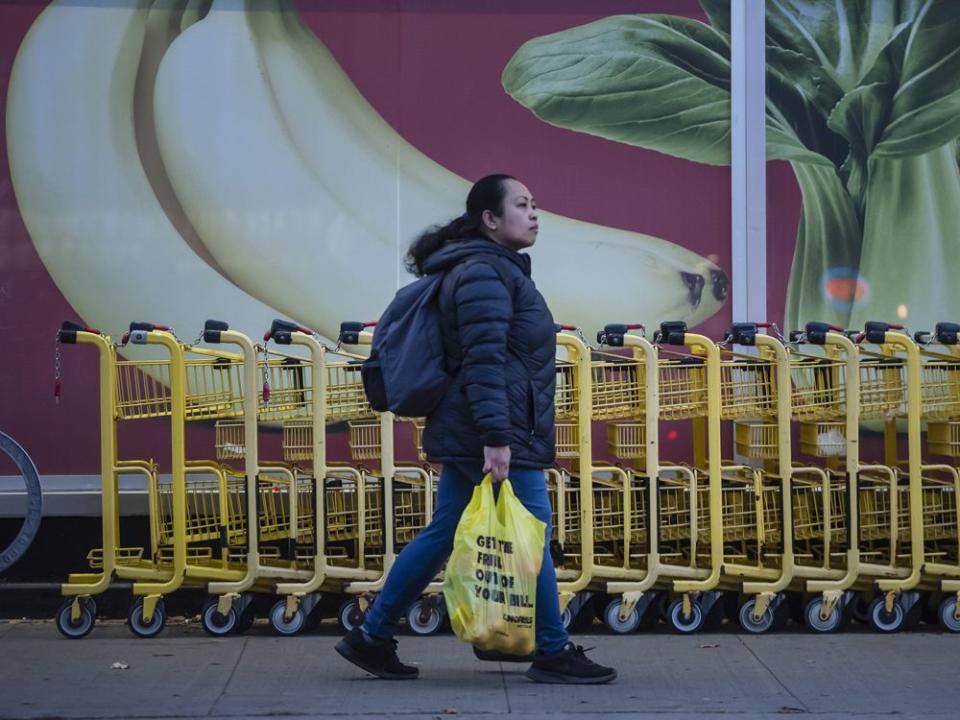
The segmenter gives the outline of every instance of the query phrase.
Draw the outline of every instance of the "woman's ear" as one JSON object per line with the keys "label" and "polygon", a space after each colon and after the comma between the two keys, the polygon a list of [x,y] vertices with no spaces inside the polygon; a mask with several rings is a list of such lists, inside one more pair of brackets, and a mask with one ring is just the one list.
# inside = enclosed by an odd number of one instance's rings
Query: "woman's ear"
{"label": "woman's ear", "polygon": [[482,221],[485,228],[494,232],[497,228],[497,224],[496,217],[491,210],[484,210],[481,216]]}

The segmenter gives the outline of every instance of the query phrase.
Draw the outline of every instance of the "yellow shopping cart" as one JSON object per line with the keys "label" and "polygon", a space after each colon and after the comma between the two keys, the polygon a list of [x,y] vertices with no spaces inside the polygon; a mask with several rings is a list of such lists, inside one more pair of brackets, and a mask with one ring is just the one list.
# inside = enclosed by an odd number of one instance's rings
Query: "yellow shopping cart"
{"label": "yellow shopping cart", "polygon": [[[795,568],[793,513],[794,488],[802,476],[817,472],[813,469],[795,466],[792,457],[789,359],[784,344],[770,333],[777,329],[769,323],[734,323],[721,347],[721,419],[734,421],[734,449],[745,462],[724,464],[721,523],[724,548],[722,587],[733,593],[729,597],[728,606],[742,593],[745,597],[736,614],[741,627],[750,632],[759,633],[782,627],[788,619],[787,590],[793,581]],[[756,348],[756,354],[731,350],[732,346]]]}
{"label": "yellow shopping cart", "polygon": [[[277,319],[264,336],[264,345],[273,340],[278,346],[304,346],[309,358],[299,360],[300,376],[295,383],[281,381],[278,388],[270,387],[270,408],[260,414],[282,423],[282,449],[285,461],[296,464],[303,474],[300,492],[310,503],[314,527],[306,536],[311,542],[297,543],[297,566],[305,572],[277,582],[273,590],[282,597],[272,606],[268,616],[272,629],[280,635],[295,635],[317,619],[332,599],[336,601],[345,586],[357,582],[374,582],[384,574],[386,505],[389,501],[389,485],[371,464],[333,463],[327,459],[327,426],[350,422],[366,429],[371,421],[380,422],[368,405],[360,377],[360,357],[323,343],[312,329]],[[354,435],[354,457],[375,456],[361,430],[361,436]],[[392,462],[392,443],[384,447],[383,473],[387,473],[388,462]],[[340,618],[356,616],[357,609],[340,607]],[[278,361],[270,368],[283,367],[284,353],[272,352]]]}
{"label": "yellow shopping cart", "polygon": [[[628,403],[620,402],[623,412],[595,415],[595,420],[605,420],[609,451],[626,478],[619,506],[611,502],[613,494],[602,490],[594,504],[594,512],[618,518],[624,551],[616,564],[597,562],[592,570],[609,597],[603,613],[604,622],[616,632],[629,632],[655,622],[662,611],[679,632],[691,632],[701,627],[708,616],[715,617],[721,565],[720,514],[720,402],[719,357],[716,346],[705,337],[687,332],[684,323],[663,323],[652,344],[631,330],[641,330],[638,325],[609,325],[597,336],[603,345],[629,348],[629,360],[617,355],[606,363],[612,365],[632,363],[635,382],[626,383]],[[667,465],[659,458],[659,421],[691,421],[701,470],[685,465]],[[685,346],[689,352],[670,351],[670,346]],[[678,598],[668,606],[671,595]],[[599,526],[613,525],[612,519]]]}
{"label": "yellow shopping cart", "polygon": [[[620,524],[623,540],[622,564],[609,568],[601,562],[595,570],[596,575],[605,580],[606,601],[602,616],[606,626],[616,633],[627,633],[652,626],[657,622],[674,580],[682,578],[703,578],[709,574],[709,566],[698,567],[696,545],[699,537],[697,503],[697,474],[688,466],[665,464],[660,457],[659,426],[661,417],[682,415],[684,406],[693,418],[707,411],[706,375],[701,362],[661,362],[657,348],[643,336],[644,328],[638,324],[610,324],[597,334],[601,347],[626,348],[636,368],[627,378],[629,382],[624,394],[638,399],[628,404],[628,411],[606,419],[607,451],[627,475],[622,500],[612,493],[608,502],[600,495],[595,502],[595,512],[608,516],[604,525]],[[660,402],[661,385],[666,385],[667,401]]]}
{"label": "yellow shopping cart", "polygon": [[[919,591],[923,582],[924,547],[922,507],[925,469],[921,453],[921,358],[918,346],[903,330],[902,326],[870,321],[857,339],[860,349],[860,419],[881,422],[884,432],[884,463],[873,467],[887,469],[875,477],[861,466],[858,480],[859,547],[860,559],[858,586],[868,595],[878,593],[866,610],[872,628],[881,632],[894,632],[918,619],[921,609]],[[898,458],[897,425],[905,420],[907,435],[907,458],[903,463]]]}
{"label": "yellow shopping cart", "polygon": [[[267,336],[280,344],[301,344],[310,348],[315,382],[321,402],[314,402],[310,419],[291,419],[284,423],[284,453],[309,466],[315,481],[315,513],[323,530],[315,534],[316,546],[310,550],[311,577],[306,582],[277,584],[277,592],[285,597],[271,609],[270,622],[276,632],[286,635],[298,632],[322,598],[321,591],[345,596],[336,615],[345,630],[359,623],[370,600],[380,590],[397,552],[428,522],[433,507],[435,478],[421,465],[396,463],[394,456],[394,418],[390,413],[375,414],[368,404],[359,372],[363,356],[322,345],[311,329],[276,320]],[[346,422],[351,462],[334,464],[326,460],[326,427]],[[442,607],[431,599],[430,612],[421,624],[415,621],[425,614],[422,607],[411,608],[411,626],[426,633],[436,630],[442,620]],[[370,343],[372,323],[343,323],[341,345],[364,345]]]}
{"label": "yellow shopping cart", "polygon": [[921,584],[924,590],[921,600],[927,620],[936,619],[943,628],[951,632],[960,632],[960,531],[957,514],[957,498],[960,493],[960,479],[956,458],[960,457],[960,345],[958,339],[960,324],[940,321],[932,334],[920,332],[914,335],[921,349],[920,387],[921,419],[926,422],[928,454],[944,457],[947,462],[936,464],[924,463],[921,493],[921,509],[924,563]]}
{"label": "yellow shopping cart", "polygon": [[[122,344],[115,346],[106,336],[66,322],[60,334],[60,342],[96,344],[100,355],[100,389],[103,547],[92,550],[87,557],[95,574],[73,574],[63,588],[64,594],[74,597],[58,615],[58,626],[70,637],[81,636],[91,628],[96,606],[89,596],[105,590],[112,576],[134,580],[135,600],[128,617],[132,631],[147,638],[162,631],[166,615],[161,597],[186,583],[195,584],[211,578],[234,578],[239,571],[224,549],[238,526],[228,515],[232,490],[220,465],[209,461],[187,463],[184,451],[184,422],[242,415],[241,357],[186,349],[167,327],[133,322]],[[153,461],[118,461],[116,422],[170,417],[171,479],[160,479]],[[119,535],[117,476],[134,471],[146,478],[150,517],[150,547],[123,547]],[[168,353],[166,358],[141,360],[118,359],[116,350],[128,343],[160,345]]]}

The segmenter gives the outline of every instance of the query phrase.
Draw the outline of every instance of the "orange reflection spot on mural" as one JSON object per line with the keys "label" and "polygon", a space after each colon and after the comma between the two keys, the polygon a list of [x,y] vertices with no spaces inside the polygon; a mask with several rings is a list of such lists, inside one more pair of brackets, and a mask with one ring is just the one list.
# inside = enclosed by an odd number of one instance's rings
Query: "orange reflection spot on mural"
{"label": "orange reflection spot on mural", "polygon": [[835,278],[828,281],[826,290],[829,298],[844,302],[851,302],[854,300],[862,300],[865,295],[865,286],[859,279],[845,278]]}
{"label": "orange reflection spot on mural", "polygon": [[863,302],[869,298],[869,285],[864,277],[847,268],[835,268],[825,272],[822,281],[822,288],[824,296],[833,306],[839,309],[849,309],[854,302]]}

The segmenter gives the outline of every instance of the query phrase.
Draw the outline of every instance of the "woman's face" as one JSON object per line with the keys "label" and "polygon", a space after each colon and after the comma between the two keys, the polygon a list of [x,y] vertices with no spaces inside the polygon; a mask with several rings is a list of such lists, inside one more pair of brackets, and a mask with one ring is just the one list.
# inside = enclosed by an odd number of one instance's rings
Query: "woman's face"
{"label": "woman's face", "polygon": [[537,210],[532,195],[525,185],[515,179],[504,180],[505,197],[504,195],[502,215],[496,215],[490,211],[485,211],[483,218],[489,237],[497,243],[516,251],[533,246],[537,239],[538,227]]}

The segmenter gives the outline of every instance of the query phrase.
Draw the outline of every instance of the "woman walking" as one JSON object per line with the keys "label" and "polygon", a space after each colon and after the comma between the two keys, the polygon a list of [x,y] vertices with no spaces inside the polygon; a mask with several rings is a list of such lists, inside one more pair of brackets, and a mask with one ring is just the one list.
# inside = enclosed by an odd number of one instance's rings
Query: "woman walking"
{"label": "woman walking", "polygon": [[445,226],[426,231],[412,244],[407,257],[408,268],[418,276],[445,272],[438,298],[446,364],[454,379],[438,407],[427,419],[422,443],[431,461],[443,464],[435,510],[430,524],[398,555],[382,591],[370,607],[361,626],[350,631],[335,647],[346,660],[384,679],[415,679],[420,671],[399,661],[393,637],[398,619],[435,576],[451,553],[456,527],[477,483],[488,471],[496,484],[509,477],[517,497],[533,515],[546,524],[544,556],[536,587],[535,631],[537,648],[526,676],[536,682],[585,684],[610,682],[617,672],[589,660],[580,647],[571,643],[561,621],[554,564],[549,552],[552,520],[544,470],[554,462],[555,327],[553,317],[531,278],[530,256],[519,252],[534,245],[538,231],[536,206],[529,190],[515,178],[501,174],[486,176],[474,184],[466,199],[466,212]]}

